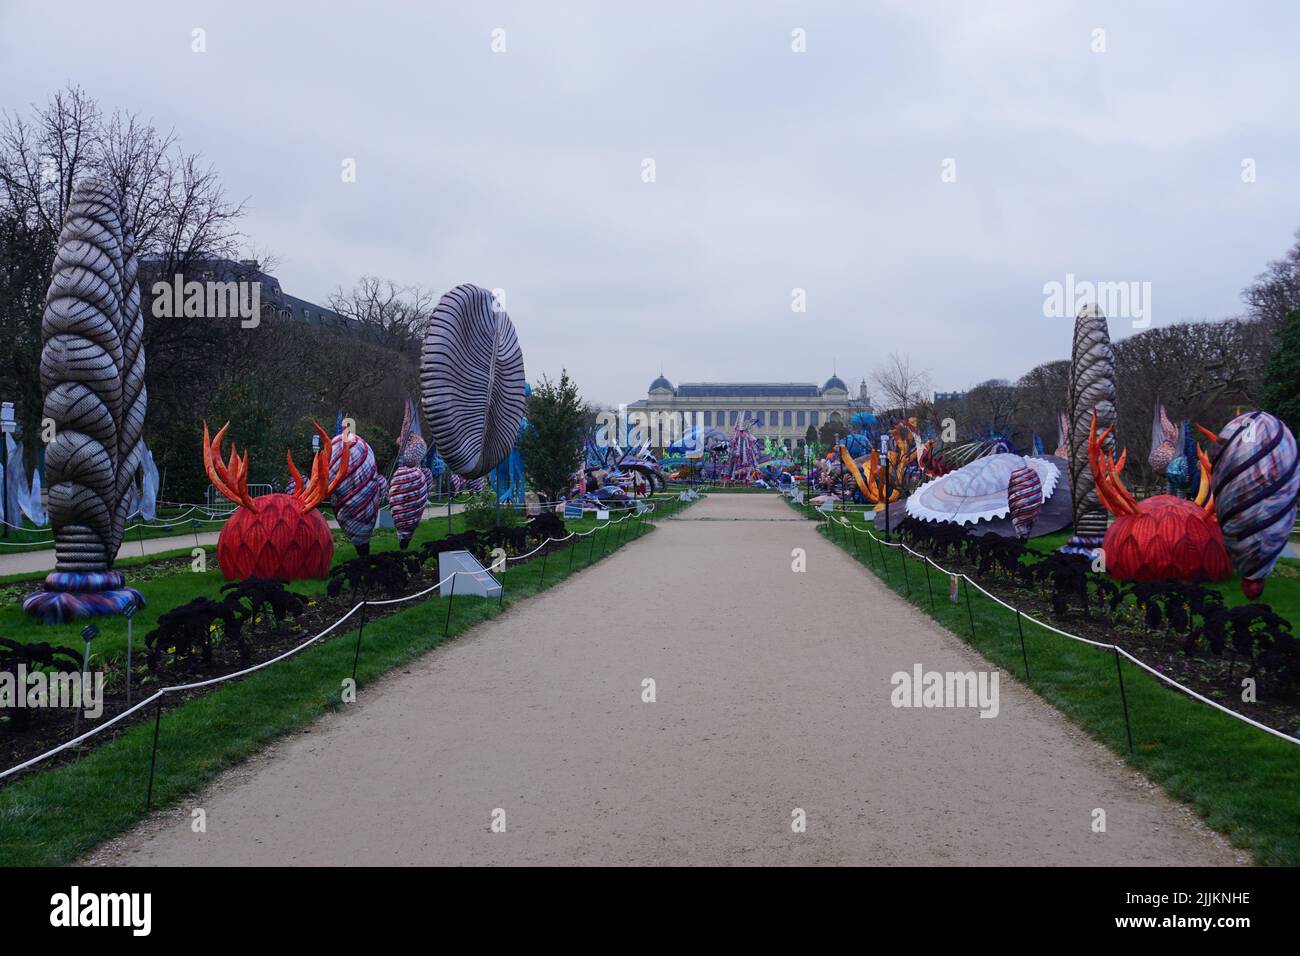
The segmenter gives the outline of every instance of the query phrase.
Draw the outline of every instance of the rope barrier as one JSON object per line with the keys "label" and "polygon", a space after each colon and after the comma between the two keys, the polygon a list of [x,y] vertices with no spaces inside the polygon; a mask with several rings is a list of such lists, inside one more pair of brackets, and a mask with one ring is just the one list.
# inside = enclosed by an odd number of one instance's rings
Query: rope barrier
{"label": "rope barrier", "polygon": [[942,573],[963,579],[967,585],[973,587],[992,600],[1023,618],[1049,631],[1074,641],[1101,649],[1114,651],[1164,683],[1201,702],[1256,728],[1290,743],[1300,745],[1300,738],[1285,733],[1231,709],[1191,689],[1148,665],[1118,645],[1089,639],[1063,630],[1024,612],[996,596],[976,582],[966,572],[953,572],[943,567],[928,556],[909,548],[905,543],[888,541],[880,538],[867,528],[859,528],[851,521],[831,515],[823,514],[825,518],[853,531],[865,534],[880,545],[892,548],[899,548],[916,558],[923,560]]}

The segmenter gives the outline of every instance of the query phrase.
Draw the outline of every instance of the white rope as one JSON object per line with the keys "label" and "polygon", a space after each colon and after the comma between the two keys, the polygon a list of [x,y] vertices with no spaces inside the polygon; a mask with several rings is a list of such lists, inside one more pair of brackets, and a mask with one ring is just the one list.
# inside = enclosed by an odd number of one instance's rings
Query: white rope
{"label": "white rope", "polygon": [[882,540],[867,528],[859,528],[851,522],[827,516],[841,525],[866,534],[874,541],[884,546],[901,548],[945,574],[962,579],[998,604],[1016,613],[1026,620],[1056,634],[1074,641],[1102,649],[1116,652],[1161,681],[1195,699],[1239,720],[1292,744],[1300,744],[1300,738],[1285,733],[1231,709],[1191,689],[1148,665],[1118,645],[1096,641],[1063,630],[1024,612],[996,596],[980,585],[964,572],[953,572],[939,565],[927,556],[913,550],[901,542],[895,543]]}

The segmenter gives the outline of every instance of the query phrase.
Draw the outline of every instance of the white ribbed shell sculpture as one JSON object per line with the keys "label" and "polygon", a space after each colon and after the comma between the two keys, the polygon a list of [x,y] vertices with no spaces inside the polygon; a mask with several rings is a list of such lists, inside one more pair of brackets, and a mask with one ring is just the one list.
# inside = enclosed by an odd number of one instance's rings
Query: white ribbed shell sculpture
{"label": "white ribbed shell sculpture", "polygon": [[964,525],[986,520],[1006,517],[1009,513],[1008,484],[1012,474],[1018,468],[1027,466],[1033,469],[1040,480],[1044,502],[1053,495],[1060,477],[1060,472],[1056,465],[1044,459],[1003,453],[979,458],[956,470],[923,485],[908,498],[905,507],[908,515],[921,520],[949,522]]}
{"label": "white ribbed shell sculpture", "polygon": [[[1115,362],[1105,316],[1096,305],[1086,305],[1080,311],[1075,322],[1067,401],[1067,411],[1070,427],[1070,464],[1075,538],[1093,538],[1098,546],[1107,529],[1108,514],[1100,504],[1088,459],[1088,441],[1092,413],[1096,412],[1098,433],[1116,424]],[[1113,431],[1106,443],[1106,450],[1114,452]]]}
{"label": "white ribbed shell sculpture", "polygon": [[431,317],[422,348],[421,377],[422,404],[432,441],[450,471],[469,480],[485,475],[511,452],[525,408],[523,356],[511,320],[488,289],[465,283],[443,295]]}

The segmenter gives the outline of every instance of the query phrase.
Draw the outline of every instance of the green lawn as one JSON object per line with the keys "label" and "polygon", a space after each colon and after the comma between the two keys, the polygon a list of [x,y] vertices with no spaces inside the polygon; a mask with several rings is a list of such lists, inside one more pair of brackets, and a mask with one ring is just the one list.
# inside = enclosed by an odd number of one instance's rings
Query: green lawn
{"label": "green lawn", "polygon": [[[948,580],[931,570],[928,586],[925,565],[914,559],[904,559],[900,550],[868,546],[868,536],[834,528],[821,521],[820,532],[872,570],[890,587],[977,649],[984,657],[1017,677],[1087,731],[1177,797],[1191,804],[1210,826],[1228,836],[1236,846],[1251,849],[1258,864],[1300,866],[1300,747],[1276,738],[1168,688],[1127,661],[1122,664],[1135,751],[1129,755],[1114,654],[1060,637],[1027,621],[1023,653],[1015,614],[972,589],[969,612],[964,587],[957,603],[948,601]],[[1294,601],[1293,580],[1271,580],[1264,595],[1288,605]],[[1049,538],[1035,539],[1045,547],[1053,546]],[[1234,581],[1223,585],[1241,594]],[[1025,681],[1025,657],[1031,675]]]}
{"label": "green lawn", "polygon": [[[309,723],[329,708],[341,707],[341,681],[351,674],[357,638],[356,617],[330,638],[297,655],[201,697],[183,703],[169,702],[162,712],[154,806],[166,806],[197,790],[224,768],[252,754],[276,736]],[[104,840],[131,827],[143,817],[154,723],[145,721],[66,766],[30,773],[0,787],[0,865],[56,865],[69,863]],[[434,596],[365,626],[357,675],[359,694],[377,677],[543,589],[541,558],[510,564],[504,575],[504,601],[455,597],[445,639],[448,600]],[[631,520],[583,540],[572,554],[560,550],[545,563],[546,589],[597,561],[622,544],[651,530],[651,522]],[[198,574],[183,572],[143,584],[150,606],[136,617],[137,641],[162,611],[197,594],[214,594],[222,579],[216,570]],[[0,625],[28,639],[64,641],[73,645],[80,624],[45,629],[6,607]],[[100,617],[101,634],[94,651],[108,661],[125,652],[124,620]],[[416,543],[446,535],[446,520],[422,521]],[[663,498],[654,517],[663,518],[688,505]],[[377,534],[371,550],[396,547],[395,534]],[[586,530],[597,524],[593,516],[567,523],[570,530]],[[320,590],[321,582],[296,582],[294,588],[304,593]],[[350,545],[337,548],[335,561],[353,557]],[[457,515],[452,528],[462,528]]]}

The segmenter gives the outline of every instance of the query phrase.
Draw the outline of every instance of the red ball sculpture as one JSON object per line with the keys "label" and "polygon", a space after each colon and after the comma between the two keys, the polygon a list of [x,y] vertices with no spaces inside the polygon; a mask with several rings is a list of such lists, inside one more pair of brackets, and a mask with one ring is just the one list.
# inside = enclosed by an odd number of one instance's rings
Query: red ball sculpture
{"label": "red ball sculpture", "polygon": [[1107,531],[1102,544],[1107,570],[1116,579],[1141,581],[1184,580],[1224,580],[1232,575],[1233,569],[1217,520],[1194,502],[1171,495],[1158,495],[1137,503],[1135,512],[1120,515]]}
{"label": "red ball sculpture", "polygon": [[[316,508],[348,473],[347,456],[332,485],[328,480],[330,453],[323,449],[314,459],[310,481],[304,482],[289,453],[287,462],[294,481],[295,494],[274,494],[252,499],[247,490],[248,454],[241,459],[233,446],[228,464],[221,461],[221,443],[229,423],[224,426],[210,444],[206,422],[204,426],[204,466],[213,486],[239,506],[225,524],[218,538],[217,559],[226,580],[243,580],[251,577],[293,580],[323,577],[328,573],[333,553],[333,537],[329,527]],[[317,424],[324,449],[330,449],[330,439]]]}
{"label": "red ball sculpture", "polygon": [[1103,447],[1111,428],[1097,434],[1097,417],[1093,415],[1088,444],[1089,460],[1101,504],[1117,518],[1104,535],[1102,547],[1106,571],[1116,579],[1143,581],[1182,580],[1225,580],[1234,572],[1214,510],[1214,501],[1209,495],[1209,461],[1201,451],[1202,492],[1195,502],[1169,495],[1159,495],[1137,502],[1120,479],[1128,453],[1124,451],[1117,462]]}

